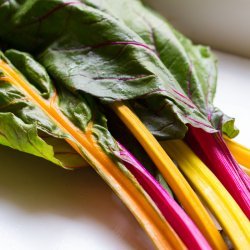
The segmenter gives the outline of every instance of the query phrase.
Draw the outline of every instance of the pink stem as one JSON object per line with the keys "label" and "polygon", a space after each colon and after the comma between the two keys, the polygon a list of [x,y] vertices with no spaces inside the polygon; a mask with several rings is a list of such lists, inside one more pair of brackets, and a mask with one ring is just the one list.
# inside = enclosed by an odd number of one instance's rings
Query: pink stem
{"label": "pink stem", "polygon": [[121,159],[123,160],[125,165],[128,169],[135,177],[151,198],[155,203],[166,219],[182,240],[188,249],[203,249],[201,250],[211,249],[207,241],[193,222],[184,211],[170,195],[135,158],[119,143],[121,149],[120,154]]}
{"label": "pink stem", "polygon": [[233,157],[226,145],[220,133],[212,134],[204,131],[200,129],[196,128],[190,126],[186,138],[187,142],[195,152],[205,163],[217,177],[233,197],[249,219],[250,217],[250,192],[249,194],[250,181],[249,177],[243,172],[236,161]]}

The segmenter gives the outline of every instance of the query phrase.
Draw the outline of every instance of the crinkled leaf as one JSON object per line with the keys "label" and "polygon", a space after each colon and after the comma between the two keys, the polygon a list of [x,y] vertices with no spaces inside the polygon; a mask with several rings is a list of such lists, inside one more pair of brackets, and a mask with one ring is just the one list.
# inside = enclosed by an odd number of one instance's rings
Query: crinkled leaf
{"label": "crinkled leaf", "polygon": [[[0,110],[1,122],[0,126],[1,134],[1,144],[11,147],[15,149],[42,157],[56,164],[66,167],[71,167],[72,165],[65,164],[56,157],[56,152],[50,144],[46,143],[42,136],[40,138],[39,133],[43,134],[47,137],[56,136],[58,141],[63,144],[65,144],[64,140],[59,138],[64,136],[63,135],[62,131],[58,130],[53,122],[37,107],[32,104],[23,93],[12,84],[9,83],[4,77],[5,77],[4,73],[0,69]],[[2,53],[0,59],[10,63]],[[13,53],[10,52],[9,54],[13,56]]]}
{"label": "crinkled leaf", "polygon": [[[203,111],[204,114],[206,114],[208,119],[216,129],[220,130],[229,137],[232,138],[238,135],[239,131],[234,125],[235,119],[228,116],[219,109],[213,106],[213,102],[216,90],[217,76],[217,63],[216,59],[209,48],[200,45],[194,46],[191,41],[186,38],[181,34],[175,30],[174,31],[186,50],[191,60],[191,62],[197,75],[197,84],[201,85],[204,96],[205,109]],[[202,106],[197,104],[198,107],[202,108]]]}
{"label": "crinkled leaf", "polygon": [[20,119],[13,114],[9,112],[5,113],[0,112],[0,143],[3,145],[8,146],[21,151],[32,154],[37,156],[42,157],[58,165],[63,165],[60,161],[54,157],[54,153],[53,148],[38,136],[37,129],[36,125],[28,124],[25,123]]}
{"label": "crinkled leaf", "polygon": [[24,54],[24,53],[14,50],[7,50],[5,54],[17,69],[22,72],[30,83],[35,86],[35,87],[40,93],[44,98],[48,99],[51,95],[53,92],[53,88],[52,83],[47,73],[41,65],[37,62],[30,56]]}
{"label": "crinkled leaf", "polygon": [[[218,124],[214,121],[221,120],[220,128],[226,134],[231,137],[237,136],[238,132],[234,125],[234,119],[227,116],[213,107],[213,101],[216,90],[217,72],[217,61],[209,48],[201,45],[193,45],[192,42],[177,31],[164,19],[141,4],[141,1],[133,0],[123,0],[119,1],[111,0],[86,0],[88,4],[110,14],[126,24],[130,28],[137,33],[150,48],[156,53],[167,68],[171,72],[182,88],[186,95],[199,109],[201,113],[203,113],[216,129],[219,129]],[[153,109],[146,119],[144,113],[137,112],[144,121],[148,120],[151,125],[149,128],[156,136],[161,137],[170,138],[169,133],[170,129],[162,130],[158,128],[164,128],[163,124],[168,127],[169,121],[169,115],[165,121],[163,116],[159,116],[157,110]],[[153,106],[149,103],[149,110]],[[166,105],[168,109],[170,105]]]}
{"label": "crinkled leaf", "polygon": [[[125,100],[137,98],[144,99],[151,103],[155,100],[165,98],[166,105],[171,106],[168,111],[174,119],[170,121],[180,125],[168,127],[175,129],[168,132],[168,137],[183,136],[186,130],[184,124],[189,123],[197,127],[201,127],[207,131],[211,132],[215,131],[204,115],[186,94],[175,75],[166,66],[156,50],[147,40],[147,29],[144,37],[138,30],[134,30],[127,23],[120,20],[114,15],[92,6],[88,6],[90,1],[83,3],[79,1],[69,2],[56,0],[46,1],[32,1],[26,0],[15,9],[8,9],[10,18],[6,18],[0,14],[0,20],[9,24],[0,31],[0,36],[13,46],[36,53],[40,52],[39,60],[44,65],[51,76],[73,92],[83,92],[97,97],[106,102],[111,102],[117,100]],[[160,109],[150,104],[151,111],[155,113]],[[140,6],[139,12],[143,14],[145,9]],[[130,13],[132,20],[134,14]],[[147,16],[151,13],[147,11]],[[43,51],[46,46],[47,50]]]}
{"label": "crinkled leaf", "polygon": [[[187,128],[180,120],[178,116],[178,111],[176,112],[175,104],[166,98],[152,97],[146,100],[142,101],[131,101],[130,104],[133,109],[139,116],[142,121],[146,126],[157,138],[161,139],[165,139],[184,138]],[[148,108],[151,103],[159,104],[160,108],[158,107],[154,107]],[[155,108],[155,110],[152,109]]]}
{"label": "crinkled leaf", "polygon": [[[0,129],[1,131],[1,143],[19,150],[42,157],[64,167],[69,168],[86,165],[86,163],[65,141],[65,139],[74,140],[71,136],[63,131],[54,121],[51,117],[47,114],[27,96],[25,92],[12,82],[0,66],[0,115],[4,117],[1,121]],[[117,149],[116,143],[107,129],[105,117],[98,111],[98,108],[90,96],[84,96],[74,95],[66,91],[59,85],[53,85],[44,68],[33,59],[29,54],[14,50],[10,50],[5,53],[8,59],[1,53],[0,58],[12,68],[16,66],[30,82],[29,83],[36,93],[37,93],[47,101],[51,103],[56,96],[56,104],[61,112],[81,131],[85,131],[88,125],[92,125],[92,132],[97,142],[109,156],[115,158],[114,153]],[[23,71],[24,64],[19,62],[25,62],[26,67]],[[37,77],[40,80],[36,81]]]}

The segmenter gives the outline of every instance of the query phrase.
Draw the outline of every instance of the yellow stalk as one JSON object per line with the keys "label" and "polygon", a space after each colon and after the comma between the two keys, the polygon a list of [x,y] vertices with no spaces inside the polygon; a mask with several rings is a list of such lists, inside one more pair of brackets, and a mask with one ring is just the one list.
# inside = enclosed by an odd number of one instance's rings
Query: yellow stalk
{"label": "yellow stalk", "polygon": [[133,112],[131,109],[121,102],[117,102],[112,105],[112,107],[115,112],[129,129],[131,132],[137,139],[139,141],[160,171],[176,195],[183,206],[185,210],[193,220],[211,245],[213,249],[227,249],[227,248],[221,236],[217,230],[213,222],[199,199],[188,183],[175,165],[169,157],[155,138]]}
{"label": "yellow stalk", "polygon": [[247,218],[235,201],[216,177],[184,142],[175,140],[176,141],[165,141],[160,143],[166,151],[177,163],[179,167],[193,187],[214,214],[224,230],[230,238],[236,249],[250,249],[250,224]]}
{"label": "yellow stalk", "polygon": [[22,76],[2,60],[0,60],[0,69],[5,73],[5,80],[19,89],[36,105],[42,109],[62,130],[70,135],[75,140],[73,141],[66,140],[77,152],[81,154],[85,159],[100,175],[110,186],[123,201],[134,215],[138,221],[148,234],[158,249],[186,249],[183,243],[157,209],[152,201],[140,187],[136,181],[129,172],[127,173],[122,172],[118,165],[113,162],[102,150],[92,136],[91,123],[85,133],[79,130],[67,117],[62,114],[56,105],[56,95],[49,101],[44,100],[31,86]]}
{"label": "yellow stalk", "polygon": [[229,149],[235,158],[238,162],[239,164],[243,165],[248,172],[248,175],[250,172],[250,149],[245,147],[242,145],[233,140],[229,139],[228,137],[224,136],[224,138]]}

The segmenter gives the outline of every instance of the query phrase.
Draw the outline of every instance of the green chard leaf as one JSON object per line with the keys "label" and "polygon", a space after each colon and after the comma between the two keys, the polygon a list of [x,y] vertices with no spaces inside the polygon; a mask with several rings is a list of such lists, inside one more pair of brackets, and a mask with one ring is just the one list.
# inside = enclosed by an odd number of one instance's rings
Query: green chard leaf
{"label": "green chard leaf", "polygon": [[[154,50],[166,67],[172,74],[178,82],[188,98],[196,105],[200,112],[206,116],[208,121],[212,124],[214,128],[221,131],[231,138],[236,136],[239,131],[234,125],[234,119],[227,116],[217,108],[213,106],[213,100],[216,92],[217,72],[217,60],[211,52],[209,47],[198,45],[193,45],[192,42],[172,27],[169,23],[156,13],[146,7],[138,0],[123,0],[119,1],[111,0],[87,0],[86,3],[107,13],[108,13],[121,21],[138,34],[151,49]],[[175,131],[168,127],[174,124],[177,129],[180,125],[176,119],[168,119],[172,116],[168,111],[170,105],[166,104],[165,108],[162,109],[163,115],[156,110],[151,108],[155,106],[154,103],[163,103],[163,98],[156,100],[154,97],[147,107],[137,112],[148,127],[157,137],[170,138],[169,131]],[[196,127],[200,127],[194,122],[189,121],[189,123]],[[181,137],[177,133],[174,138]],[[138,104],[134,102],[136,108]],[[147,116],[144,115],[147,111]]]}
{"label": "green chard leaf", "polygon": [[[0,67],[0,114],[1,118],[0,125],[0,143],[18,150],[44,158],[58,165],[68,168],[83,166],[87,164],[78,153],[69,146],[64,139],[75,140],[66,133],[38,106],[17,86],[15,85]],[[5,57],[1,52],[0,59],[14,69],[14,65],[22,72],[36,93],[49,102],[52,102],[55,95],[57,99],[55,101],[58,108],[76,127],[82,131],[86,130],[87,126],[91,123],[93,136],[106,153],[115,159],[114,152],[117,151],[117,145],[108,131],[105,118],[98,110],[98,108],[90,96],[85,96],[74,95],[66,91],[60,86],[53,86],[51,81],[44,68],[33,59],[29,54],[14,50],[10,50],[5,52]]]}
{"label": "green chard leaf", "polygon": [[208,132],[216,132],[218,128],[231,137],[237,135],[238,131],[234,126],[234,120],[226,116],[212,105],[216,87],[217,69],[216,60],[208,47],[194,45],[162,18],[144,6],[138,0],[93,0],[68,2],[60,0],[35,1],[27,0],[22,2],[8,1],[0,5],[0,21],[7,24],[0,30],[0,38],[16,48],[32,52],[53,78],[73,93],[78,92],[89,94],[98,98],[107,103],[119,100],[128,100],[138,115],[156,137],[165,139],[178,138],[183,138],[187,130],[186,124],[203,129]]}
{"label": "green chard leaf", "polygon": [[[37,107],[33,105],[21,91],[15,86],[9,83],[8,79],[3,71],[0,69],[0,114],[1,118],[0,122],[1,138],[0,143],[18,150],[44,158],[58,165],[68,168],[73,166],[67,164],[62,160],[56,157],[62,153],[54,148],[54,145],[62,144],[61,148],[64,148],[64,150],[72,160],[78,164],[83,165],[82,160],[79,159],[79,156],[75,156],[72,149],[66,144],[63,139],[66,135],[56,127],[54,123]],[[28,58],[31,64],[35,62],[32,58],[25,54],[13,51],[8,51],[7,54],[14,63],[18,64],[20,59]],[[0,59],[6,62],[12,66],[9,60],[1,53],[0,55]],[[42,76],[46,73],[42,66],[39,65],[39,69]],[[45,142],[50,139],[53,135],[56,138],[50,143]],[[26,77],[33,77],[27,71]],[[52,84],[49,80],[46,84]]]}
{"label": "green chard leaf", "polygon": [[[138,24],[132,25],[132,21],[128,22],[117,18],[114,14],[95,6],[95,1],[74,2],[54,1],[27,1],[20,4],[16,10],[9,11],[11,18],[5,18],[0,14],[0,19],[10,24],[0,31],[0,36],[12,46],[38,54],[38,59],[45,67],[53,78],[72,92],[86,93],[99,98],[104,102],[108,103],[119,100],[136,100],[141,104],[136,106],[143,109],[149,106],[152,114],[158,116],[156,124],[152,130],[158,137],[173,138],[183,138],[187,129],[185,124],[189,123],[196,127],[200,127],[209,132],[216,131],[211,125],[206,116],[186,94],[182,83],[166,62],[166,57],[162,58],[152,44],[152,32],[143,15],[147,15],[147,20],[151,23],[155,22],[154,27],[158,25],[157,20],[168,27],[162,20],[152,14],[137,1],[127,1],[135,4],[135,8],[142,16],[136,17],[133,22]],[[172,37],[177,44],[176,53],[170,56],[172,63],[180,49],[184,54],[185,50],[181,45],[170,28],[162,39],[158,33],[153,33],[159,41],[159,46],[163,46]],[[148,114],[138,111],[138,115],[146,122]],[[123,13],[131,13],[131,20],[139,13],[125,11],[126,4]],[[178,59],[176,63],[188,64]],[[112,2],[107,1],[107,6]],[[166,112],[168,117],[166,122]],[[144,25],[140,27],[144,21]],[[125,17],[125,14],[120,16]]]}

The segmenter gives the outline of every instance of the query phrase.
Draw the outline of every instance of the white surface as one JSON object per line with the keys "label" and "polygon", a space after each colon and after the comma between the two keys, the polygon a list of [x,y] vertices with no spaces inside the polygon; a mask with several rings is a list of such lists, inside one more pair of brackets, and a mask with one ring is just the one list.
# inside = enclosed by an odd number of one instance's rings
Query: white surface
{"label": "white surface", "polygon": [[170,22],[177,28],[189,37],[194,41],[204,44],[208,44],[215,48],[225,51],[228,51],[233,53],[250,57],[250,30],[249,26],[250,22],[250,0],[183,0],[145,0],[145,2],[150,4],[155,9],[167,17]]}
{"label": "white surface", "polygon": [[[102,250],[145,249],[152,249],[152,245],[135,220],[125,207],[120,203],[113,193],[91,169],[85,169],[74,171],[66,171],[37,158],[0,146],[0,249],[9,250],[69,250],[98,249]],[[242,132],[239,140],[250,147],[250,121],[249,117],[250,111],[250,61],[232,56],[218,53],[220,64],[219,85],[216,103],[229,114],[237,117],[238,124]]]}
{"label": "white surface", "polygon": [[217,92],[215,100],[215,105],[222,109],[226,114],[236,118],[236,126],[240,129],[240,133],[236,139],[239,142],[245,145],[250,148],[250,59],[247,59],[218,52],[217,51],[217,55],[219,62],[219,66],[218,83]]}
{"label": "white surface", "polygon": [[60,168],[40,159],[2,147],[0,147],[0,237],[0,249],[9,250],[67,250],[100,249],[104,250],[131,249],[148,249],[152,248],[151,243],[139,227],[132,216],[100,178],[90,169],[83,169],[75,171],[67,171]]}

